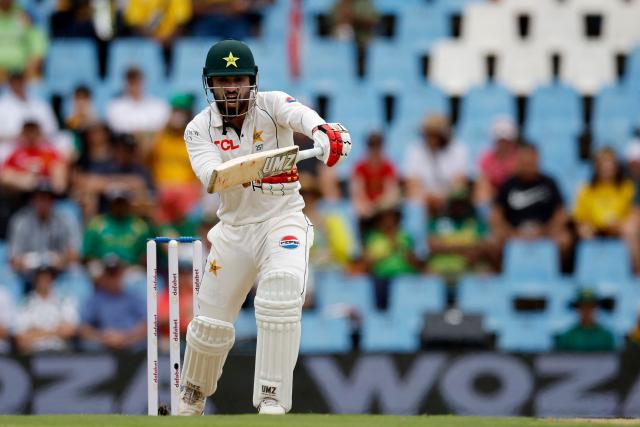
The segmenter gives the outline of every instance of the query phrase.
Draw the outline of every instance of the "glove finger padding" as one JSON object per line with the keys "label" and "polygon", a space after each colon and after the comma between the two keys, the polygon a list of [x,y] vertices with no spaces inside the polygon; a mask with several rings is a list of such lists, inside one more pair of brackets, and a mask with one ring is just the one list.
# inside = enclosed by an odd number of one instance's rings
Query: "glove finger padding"
{"label": "glove finger padding", "polygon": [[300,189],[299,179],[297,167],[294,167],[291,171],[258,180],[253,183],[253,188],[261,190],[263,194],[277,196],[282,196],[292,194]]}
{"label": "glove finger padding", "polygon": [[349,155],[351,148],[351,138],[347,129],[339,123],[327,123],[317,127],[313,134],[314,144],[323,147],[323,154],[321,159],[327,166],[331,167],[338,164],[345,159]]}

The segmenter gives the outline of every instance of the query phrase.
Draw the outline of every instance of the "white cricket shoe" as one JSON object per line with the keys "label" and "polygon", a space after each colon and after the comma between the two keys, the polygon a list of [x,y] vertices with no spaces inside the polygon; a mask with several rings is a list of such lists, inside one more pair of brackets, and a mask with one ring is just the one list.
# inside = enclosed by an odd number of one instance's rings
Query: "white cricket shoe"
{"label": "white cricket shoe", "polygon": [[206,401],[206,397],[197,389],[189,386],[182,386],[180,393],[178,415],[183,416],[198,416],[203,415]]}
{"label": "white cricket shoe", "polygon": [[279,404],[275,399],[268,398],[263,399],[258,407],[258,413],[261,415],[285,415],[285,409],[281,406]]}

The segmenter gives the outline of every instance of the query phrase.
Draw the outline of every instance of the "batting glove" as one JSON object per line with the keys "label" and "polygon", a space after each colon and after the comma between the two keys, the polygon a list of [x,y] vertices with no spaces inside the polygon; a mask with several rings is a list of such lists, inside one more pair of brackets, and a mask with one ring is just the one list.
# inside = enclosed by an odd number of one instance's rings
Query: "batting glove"
{"label": "batting glove", "polygon": [[347,157],[351,149],[351,138],[347,129],[339,123],[328,123],[315,127],[313,133],[314,147],[321,147],[324,153],[317,158],[321,160],[330,167],[337,165]]}

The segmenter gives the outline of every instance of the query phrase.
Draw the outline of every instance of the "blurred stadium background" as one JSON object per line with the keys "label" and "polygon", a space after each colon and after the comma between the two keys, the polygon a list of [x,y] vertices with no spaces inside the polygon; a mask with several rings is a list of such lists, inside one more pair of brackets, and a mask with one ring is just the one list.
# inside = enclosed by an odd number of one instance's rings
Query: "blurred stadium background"
{"label": "blurred stadium background", "polygon": [[[304,412],[458,413],[492,415],[601,416],[640,416],[639,310],[640,236],[640,1],[631,0],[0,0],[0,349],[0,413],[95,412],[144,413],[144,242],[152,235],[204,235],[215,223],[216,197],[204,195],[190,168],[182,137],[185,124],[206,105],[200,75],[207,50],[215,41],[232,36],[248,43],[257,59],[260,90],[283,90],[318,110],[327,120],[343,122],[353,134],[353,150],[348,162],[332,171],[310,160],[300,167],[307,214],[317,227],[305,314],[294,409]],[[210,411],[252,412],[247,395],[251,383],[256,332],[250,296],[237,321],[237,345]],[[190,318],[190,298],[185,287],[183,319]],[[75,380],[73,394],[56,393]],[[167,318],[167,300],[159,310]]]}

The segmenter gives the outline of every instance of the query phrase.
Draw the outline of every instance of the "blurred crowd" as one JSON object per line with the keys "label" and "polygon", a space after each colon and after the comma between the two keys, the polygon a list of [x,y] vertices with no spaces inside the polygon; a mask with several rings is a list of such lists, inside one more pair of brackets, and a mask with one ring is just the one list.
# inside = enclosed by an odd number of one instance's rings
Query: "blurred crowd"
{"label": "blurred crowd", "polygon": [[[137,286],[144,286],[145,240],[153,236],[203,236],[215,223],[216,197],[206,196],[192,171],[183,141],[183,129],[195,112],[196,99],[190,94],[176,93],[168,100],[152,97],[143,89],[145,76],[139,68],[127,68],[121,94],[109,101],[105,115],[99,115],[91,87],[79,86],[74,90],[71,110],[64,116],[28,87],[40,72],[49,37],[89,37],[105,42],[114,37],[135,35],[153,38],[169,50],[175,37],[185,35],[245,38],[258,32],[259,12],[271,3],[266,0],[191,0],[107,2],[104,11],[99,2],[59,0],[46,32],[37,15],[14,0],[0,0],[0,78],[5,82],[0,101],[0,240],[4,241],[11,271],[19,277],[24,295],[19,305],[8,290],[0,285],[0,339],[7,350],[11,341],[20,352],[57,351],[79,346],[83,348],[138,349],[145,343],[145,303]],[[401,275],[438,274],[454,285],[460,276],[471,273],[500,274],[503,248],[508,239],[551,239],[558,245],[564,273],[572,272],[576,241],[612,236],[626,241],[636,274],[640,272],[640,139],[630,141],[624,159],[607,147],[593,154],[591,179],[574,195],[575,203],[563,197],[555,178],[542,172],[536,147],[521,138],[519,126],[508,117],[497,117],[492,126],[492,145],[471,168],[466,145],[454,138],[450,118],[433,113],[418,124],[420,139],[406,142],[405,160],[399,165],[385,156],[385,132],[373,130],[360,143],[367,149],[344,180],[317,163],[301,165],[302,192],[306,202],[305,213],[315,225],[315,243],[310,255],[314,271],[333,270],[369,274],[374,280],[377,309],[387,308],[389,283]],[[600,304],[597,294],[581,292],[573,302],[580,315],[578,324],[556,339],[559,350],[613,350],[612,334],[594,320],[594,312]],[[338,1],[331,13],[333,35],[365,46],[379,17],[370,0]],[[95,289],[82,305],[52,291],[57,278],[85,271]],[[421,235],[404,228],[403,216],[407,205],[425,213]],[[185,284],[190,283],[189,259],[180,261]],[[629,334],[629,341],[640,343],[640,326]],[[336,206],[346,203],[356,226]],[[161,300],[160,319],[167,317],[168,301]],[[306,306],[314,307],[313,287]]]}

